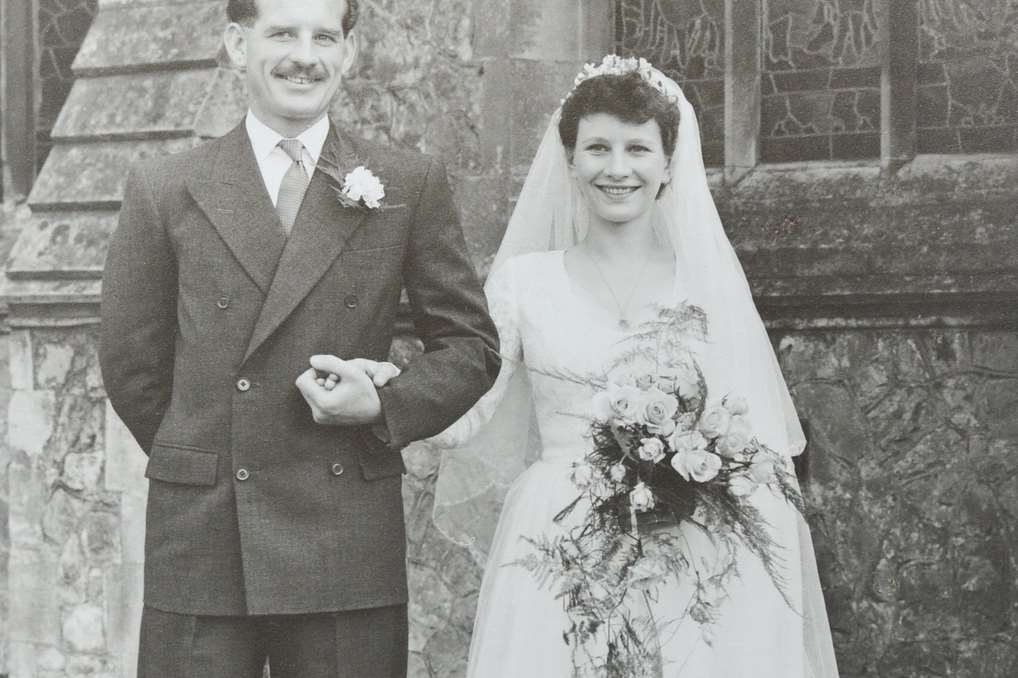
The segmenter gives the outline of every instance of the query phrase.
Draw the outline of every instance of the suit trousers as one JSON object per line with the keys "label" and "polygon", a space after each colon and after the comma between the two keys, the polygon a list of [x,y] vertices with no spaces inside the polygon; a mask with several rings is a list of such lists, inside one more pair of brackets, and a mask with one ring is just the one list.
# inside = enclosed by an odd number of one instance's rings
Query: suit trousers
{"label": "suit trousers", "polygon": [[137,678],[262,678],[265,663],[269,665],[271,678],[405,678],[407,669],[408,625],[406,604],[386,607],[321,614],[249,616],[200,616],[165,612],[147,606],[143,609]]}

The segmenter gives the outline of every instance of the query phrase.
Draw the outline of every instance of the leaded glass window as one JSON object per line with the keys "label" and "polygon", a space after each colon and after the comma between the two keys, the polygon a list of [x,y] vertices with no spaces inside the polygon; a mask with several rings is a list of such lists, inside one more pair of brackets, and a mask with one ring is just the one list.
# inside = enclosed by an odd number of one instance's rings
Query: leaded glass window
{"label": "leaded glass window", "polygon": [[50,143],[50,132],[73,84],[72,63],[97,12],[99,0],[37,0],[37,28],[38,60],[37,67],[38,95],[35,126],[36,132],[36,170],[40,169],[48,154]]}
{"label": "leaded glass window", "polygon": [[878,0],[763,0],[761,122],[761,160],[766,161],[818,160],[878,158],[880,154],[880,100],[882,16]]}
{"label": "leaded glass window", "polygon": [[724,0],[614,0],[616,52],[625,56],[642,56],[650,61],[678,83],[697,112],[701,130],[704,159],[708,166],[723,165],[724,135]]}
{"label": "leaded glass window", "polygon": [[917,80],[917,152],[968,153],[1018,151],[1018,0],[922,0],[919,5],[919,64]]}

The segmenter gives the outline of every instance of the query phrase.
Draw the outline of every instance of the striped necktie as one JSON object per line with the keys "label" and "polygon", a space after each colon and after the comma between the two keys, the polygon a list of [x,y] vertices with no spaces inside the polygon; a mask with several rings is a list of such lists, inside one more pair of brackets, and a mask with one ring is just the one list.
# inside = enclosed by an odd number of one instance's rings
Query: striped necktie
{"label": "striped necktie", "polygon": [[293,161],[284,176],[281,183],[277,200],[276,208],[285,233],[289,235],[296,218],[308,184],[308,178],[303,165],[302,155],[303,145],[299,139],[282,139],[278,145]]}

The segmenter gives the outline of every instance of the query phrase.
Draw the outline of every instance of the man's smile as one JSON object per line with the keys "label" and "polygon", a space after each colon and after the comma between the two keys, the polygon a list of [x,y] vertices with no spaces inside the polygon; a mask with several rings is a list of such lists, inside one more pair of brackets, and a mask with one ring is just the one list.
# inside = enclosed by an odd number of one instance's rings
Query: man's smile
{"label": "man's smile", "polygon": [[321,82],[325,79],[324,76],[313,75],[278,73],[273,73],[275,78],[297,85],[309,85]]}

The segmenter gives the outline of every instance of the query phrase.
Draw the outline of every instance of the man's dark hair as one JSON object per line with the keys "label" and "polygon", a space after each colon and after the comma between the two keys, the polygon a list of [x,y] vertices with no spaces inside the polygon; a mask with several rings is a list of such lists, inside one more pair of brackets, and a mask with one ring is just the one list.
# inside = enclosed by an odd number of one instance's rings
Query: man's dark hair
{"label": "man's dark hair", "polygon": [[[258,14],[257,0],[228,0],[226,9],[228,21],[242,24],[254,22],[257,18]],[[342,22],[342,27],[344,36],[348,35],[355,25],[359,14],[359,5],[358,0],[345,0],[346,7]]]}
{"label": "man's dark hair", "polygon": [[635,72],[596,76],[583,81],[569,94],[563,106],[558,127],[562,143],[571,154],[576,145],[579,123],[583,117],[600,113],[612,115],[625,122],[640,125],[651,119],[655,119],[660,129],[662,146],[667,157],[671,157],[675,148],[680,118],[679,110],[674,102]]}

